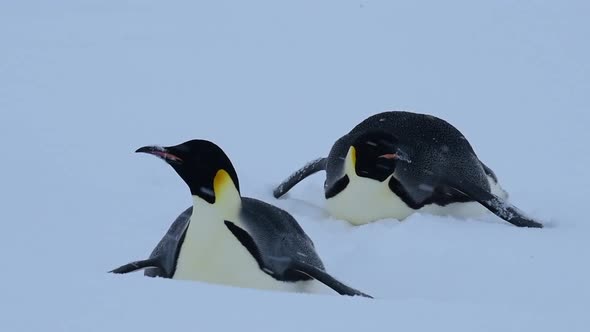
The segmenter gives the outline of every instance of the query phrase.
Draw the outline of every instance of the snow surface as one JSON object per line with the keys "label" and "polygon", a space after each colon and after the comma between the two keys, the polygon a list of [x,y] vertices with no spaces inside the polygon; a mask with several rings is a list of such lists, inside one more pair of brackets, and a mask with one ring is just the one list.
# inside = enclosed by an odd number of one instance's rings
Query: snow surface
{"label": "snow surface", "polygon": [[[590,74],[588,38],[590,6],[587,1],[400,2],[363,0],[301,1],[166,1],[144,0],[106,1],[22,1],[0,1],[0,138],[4,146],[0,173],[2,218],[0,296],[0,331],[227,331],[231,329],[297,331],[589,331],[590,292],[588,194]],[[132,153],[138,147],[150,144],[172,145],[197,137],[214,140],[228,153],[238,170],[244,195],[260,198],[285,208],[295,216],[314,241],[329,272],[350,285],[375,296],[376,300],[335,296],[278,293],[142,277],[139,273],[122,276],[105,273],[120,264],[146,257],[174,219],[191,201],[185,186],[173,171],[158,159]],[[549,225],[543,230],[515,228],[491,215],[474,221],[417,214],[404,221],[385,220],[357,228],[329,217],[323,209],[321,174],[298,185],[285,200],[272,199],[271,188],[307,161],[327,154],[333,141],[369,115],[388,109],[408,109],[441,117],[456,125],[475,147],[481,159],[494,169],[512,200],[523,211]]]}

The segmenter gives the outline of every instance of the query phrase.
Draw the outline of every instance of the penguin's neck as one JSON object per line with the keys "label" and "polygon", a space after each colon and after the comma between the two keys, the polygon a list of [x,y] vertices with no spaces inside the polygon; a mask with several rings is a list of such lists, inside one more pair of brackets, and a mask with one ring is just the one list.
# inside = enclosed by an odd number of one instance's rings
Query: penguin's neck
{"label": "penguin's neck", "polygon": [[221,226],[225,220],[234,221],[237,217],[241,208],[241,197],[236,185],[227,171],[221,169],[216,172],[212,182],[212,188],[207,186],[207,191],[213,193],[215,198],[213,203],[210,203],[205,199],[197,195],[193,195],[193,213],[191,218],[191,222],[189,226],[189,231],[195,228],[193,221],[197,223],[209,222],[215,222],[214,220],[221,219]]}
{"label": "penguin's neck", "polygon": [[233,183],[223,183],[225,184],[218,185],[214,188],[215,196],[215,202],[211,204],[204,199],[196,195],[192,195],[193,201],[193,212],[188,230],[191,233],[191,229],[200,228],[195,226],[200,226],[197,224],[206,223],[219,223],[219,225],[224,227],[224,220],[235,222],[239,214],[241,207],[241,198],[240,194]]}
{"label": "penguin's neck", "polygon": [[180,250],[174,279],[195,279],[207,281],[213,281],[223,272],[223,268],[217,265],[233,256],[225,249],[236,247],[228,244],[235,240],[225,225],[224,220],[237,222],[241,206],[241,198],[238,191],[232,186],[228,186],[222,190],[217,190],[215,202],[211,203],[198,196],[193,195],[193,213]]}
{"label": "penguin's neck", "polygon": [[232,221],[237,219],[241,205],[239,197],[221,201],[217,199],[215,203],[211,204],[198,196],[193,196],[193,212],[191,218],[185,237],[183,248],[191,252],[200,251],[204,248],[210,246],[210,241],[214,241],[222,233],[227,231],[226,227],[224,223],[225,220]]}

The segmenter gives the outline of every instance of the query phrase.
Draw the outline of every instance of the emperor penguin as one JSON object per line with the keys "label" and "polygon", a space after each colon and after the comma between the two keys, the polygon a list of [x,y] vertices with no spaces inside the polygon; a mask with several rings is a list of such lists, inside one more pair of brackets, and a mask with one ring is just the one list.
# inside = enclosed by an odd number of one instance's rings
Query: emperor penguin
{"label": "emperor penguin", "polygon": [[256,199],[241,196],[237,174],[230,160],[220,147],[208,140],[193,140],[171,147],[147,146],[135,151],[157,156],[170,165],[188,186],[192,195],[193,205],[186,210],[174,221],[169,230],[156,247],[148,259],[129,263],[110,272],[117,273],[126,273],[146,268],[145,275],[176,279],[191,280],[249,288],[299,292],[324,292],[330,288],[342,295],[358,296],[369,296],[340,282],[326,272],[323,264],[315,249],[314,244],[297,222],[289,213],[274,206]]}
{"label": "emperor penguin", "polygon": [[370,116],[334,143],[328,156],[311,161],[280,184],[273,192],[275,198],[281,197],[304,178],[323,170],[327,172],[324,187],[327,211],[334,217],[359,225],[386,218],[404,219],[416,211],[438,215],[447,215],[468,218],[480,216],[489,210],[499,217],[515,226],[541,228],[542,224],[532,219],[507,201],[508,195],[499,184],[495,173],[481,161],[468,141],[460,131],[444,120],[431,115],[400,111],[389,111]]}

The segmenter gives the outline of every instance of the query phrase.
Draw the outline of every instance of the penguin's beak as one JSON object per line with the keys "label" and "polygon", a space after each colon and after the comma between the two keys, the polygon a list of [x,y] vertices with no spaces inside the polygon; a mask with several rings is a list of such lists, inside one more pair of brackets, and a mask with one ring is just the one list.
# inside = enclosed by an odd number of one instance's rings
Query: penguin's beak
{"label": "penguin's beak", "polygon": [[403,151],[399,149],[394,153],[387,153],[379,156],[378,158],[381,158],[389,160],[401,160],[406,162],[411,163],[411,160],[407,154]]}
{"label": "penguin's beak", "polygon": [[166,148],[158,146],[145,146],[140,148],[135,151],[137,153],[147,153],[155,156],[160,158],[168,163],[181,163],[184,161],[179,157],[172,153]]}
{"label": "penguin's beak", "polygon": [[397,154],[393,153],[387,153],[389,154],[384,154],[379,156],[378,158],[382,158],[390,160],[397,159]]}

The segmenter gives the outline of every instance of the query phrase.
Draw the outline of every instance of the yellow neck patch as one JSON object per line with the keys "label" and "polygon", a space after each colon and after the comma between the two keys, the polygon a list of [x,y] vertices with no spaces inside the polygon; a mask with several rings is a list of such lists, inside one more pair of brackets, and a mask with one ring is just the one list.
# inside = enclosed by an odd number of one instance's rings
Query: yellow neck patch
{"label": "yellow neck patch", "polygon": [[215,205],[225,211],[224,213],[228,213],[228,211],[234,211],[241,203],[241,198],[240,194],[233,181],[231,177],[226,170],[220,168],[217,172],[213,180],[213,188],[215,196]]}
{"label": "yellow neck patch", "polygon": [[233,186],[233,182],[229,174],[223,169],[219,169],[221,170],[218,170],[214,178],[213,185],[214,192],[216,196],[223,196],[224,192],[228,189],[228,186]]}
{"label": "yellow neck patch", "polygon": [[356,170],[355,172],[356,166],[356,152],[355,147],[351,146],[346,157],[344,165],[344,170],[346,174],[349,174],[349,176],[356,175]]}

